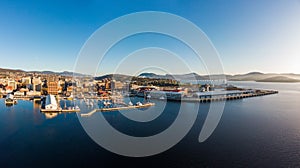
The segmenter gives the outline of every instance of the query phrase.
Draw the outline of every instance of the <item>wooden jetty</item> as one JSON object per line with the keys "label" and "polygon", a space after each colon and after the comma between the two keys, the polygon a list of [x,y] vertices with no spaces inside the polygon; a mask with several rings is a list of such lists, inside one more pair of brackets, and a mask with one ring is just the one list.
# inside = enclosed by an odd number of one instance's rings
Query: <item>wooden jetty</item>
{"label": "wooden jetty", "polygon": [[137,105],[128,106],[120,107],[105,108],[101,108],[95,109],[88,113],[84,113],[80,115],[83,117],[85,117],[90,116],[97,112],[109,112],[113,111],[128,110],[138,108],[145,108],[150,107],[155,105],[155,103],[145,103],[147,104]]}

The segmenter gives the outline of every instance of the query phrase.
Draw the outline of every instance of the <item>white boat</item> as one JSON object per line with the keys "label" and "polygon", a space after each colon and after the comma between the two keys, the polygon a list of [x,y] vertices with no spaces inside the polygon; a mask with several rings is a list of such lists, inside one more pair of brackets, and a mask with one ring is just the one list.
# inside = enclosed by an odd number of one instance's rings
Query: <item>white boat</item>
{"label": "white boat", "polygon": [[5,104],[8,105],[12,105],[17,103],[17,102],[14,98],[12,94],[8,94],[5,100]]}
{"label": "white boat", "polygon": [[112,105],[111,104],[111,102],[107,101],[105,101],[102,103],[106,106]]}
{"label": "white boat", "polygon": [[86,99],[85,102],[87,106],[90,106],[90,102],[89,99]]}
{"label": "white boat", "polygon": [[144,105],[140,102],[137,102],[136,104],[137,106],[141,106]]}
{"label": "white boat", "polygon": [[127,104],[130,106],[133,106],[133,103],[131,101]]}
{"label": "white boat", "polygon": [[159,99],[164,100],[165,99],[162,95]]}

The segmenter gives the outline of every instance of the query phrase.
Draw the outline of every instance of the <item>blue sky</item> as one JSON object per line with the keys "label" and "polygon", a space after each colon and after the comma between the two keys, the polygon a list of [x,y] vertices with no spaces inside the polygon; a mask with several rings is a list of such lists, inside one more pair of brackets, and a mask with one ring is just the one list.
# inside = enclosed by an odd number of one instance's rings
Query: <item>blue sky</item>
{"label": "blue sky", "polygon": [[[104,24],[116,18],[130,13],[142,11],[160,11],[172,13],[188,19],[204,31],[219,52],[224,68],[225,73],[235,74],[253,71],[284,73],[300,73],[300,1],[296,0],[216,0],[208,1],[194,0],[188,1],[180,0],[158,0],[144,1],[140,0],[98,1],[88,0],[77,1],[41,0],[17,1],[1,0],[0,5],[0,68],[8,68],[30,70],[45,70],[62,71],[67,70],[72,71],[79,51],[91,34]],[[173,42],[169,39],[167,43],[156,43],[150,45],[165,47],[172,51]],[[108,73],[112,71],[109,61],[100,73]],[[117,54],[109,56],[113,61],[123,59]],[[200,68],[198,73],[203,73]],[[176,51],[176,46],[173,50]]]}

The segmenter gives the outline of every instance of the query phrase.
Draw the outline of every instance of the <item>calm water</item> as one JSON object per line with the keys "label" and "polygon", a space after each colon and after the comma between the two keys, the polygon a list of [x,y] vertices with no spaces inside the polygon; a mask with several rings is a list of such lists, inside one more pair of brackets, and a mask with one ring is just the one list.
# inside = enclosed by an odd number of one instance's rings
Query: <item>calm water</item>
{"label": "calm water", "polygon": [[[0,167],[29,167],[78,166],[111,167],[119,166],[128,167],[231,167],[300,167],[300,84],[261,83],[249,82],[230,82],[236,85],[245,87],[256,88],[274,89],[279,90],[279,94],[231,101],[226,102],[225,110],[218,126],[210,138],[202,143],[198,143],[198,137],[210,104],[201,104],[196,122],[191,130],[183,140],[174,147],[163,153],[151,157],[139,158],[132,158],[120,156],[107,151],[91,140],[82,127],[75,113],[44,116],[46,115],[39,112],[39,105],[29,101],[19,101],[17,105],[10,107],[6,107],[2,98],[0,102]],[[105,113],[105,117],[114,127],[127,134],[139,136],[148,136],[162,131],[173,122],[177,115],[178,103],[169,102],[161,116],[148,123],[137,123],[129,120],[117,112]]]}

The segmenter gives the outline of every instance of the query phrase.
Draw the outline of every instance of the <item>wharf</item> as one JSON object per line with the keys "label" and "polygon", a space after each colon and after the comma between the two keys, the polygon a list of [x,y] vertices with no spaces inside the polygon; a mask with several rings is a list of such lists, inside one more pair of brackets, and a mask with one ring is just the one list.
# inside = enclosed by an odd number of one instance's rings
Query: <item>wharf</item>
{"label": "wharf", "polygon": [[[231,100],[242,99],[246,98],[262,96],[274,94],[278,94],[278,91],[274,90],[254,90],[252,91],[232,91],[206,92],[201,93],[192,97],[188,97],[182,94],[178,94],[180,95],[175,97],[169,96],[163,97],[163,99],[162,100],[160,96],[156,97],[152,96],[151,99],[156,99],[165,101],[166,100],[171,101],[175,101],[194,102],[198,102],[202,103],[218,101],[224,101]],[[140,96],[136,95],[139,97],[142,97]]]}
{"label": "wharf", "polygon": [[213,95],[205,97],[197,98],[182,98],[181,101],[190,102],[197,102],[204,103],[208,102],[221,101],[232,100],[248,98],[253,97],[263,96],[275,94],[278,94],[278,91],[270,90],[259,90],[258,92],[250,93],[235,94],[231,95]]}

